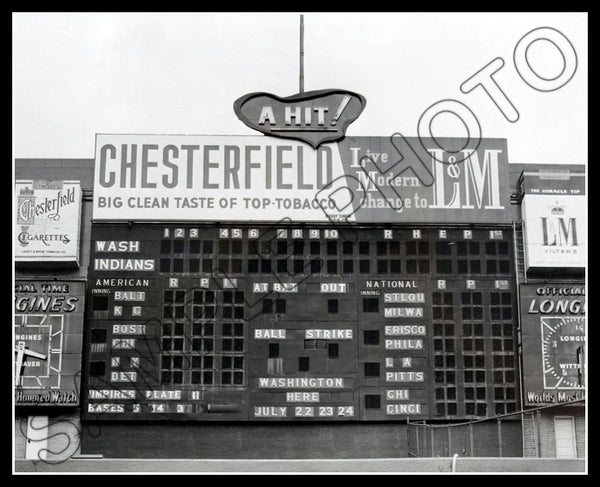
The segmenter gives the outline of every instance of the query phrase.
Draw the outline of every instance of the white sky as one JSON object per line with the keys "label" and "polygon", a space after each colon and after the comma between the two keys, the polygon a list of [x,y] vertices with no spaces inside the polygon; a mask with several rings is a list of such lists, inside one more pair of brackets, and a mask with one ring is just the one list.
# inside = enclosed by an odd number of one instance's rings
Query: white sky
{"label": "white sky", "polygon": [[[234,99],[257,90],[285,97],[299,92],[299,12],[276,13],[13,13],[13,157],[18,158],[93,158],[95,133],[258,135],[238,120],[233,111]],[[366,111],[347,129],[347,135],[362,136],[417,135],[417,122],[425,109],[441,99],[455,99],[467,105],[478,117],[484,137],[507,138],[510,163],[587,163],[588,74],[587,17],[586,13],[457,13],[305,13],[305,91],[338,88],[358,92],[367,98]],[[514,68],[513,51],[520,38],[537,27],[553,27],[569,39],[577,54],[577,72],[565,86],[553,92],[538,92],[525,83]],[[461,93],[459,86],[496,57],[504,58],[505,65],[494,77],[521,115],[515,124],[507,121],[481,87],[468,94]],[[532,44],[527,57],[537,72],[548,78],[558,76],[564,65],[560,53],[546,40]],[[433,125],[434,136],[465,136],[454,117],[439,115]]]}

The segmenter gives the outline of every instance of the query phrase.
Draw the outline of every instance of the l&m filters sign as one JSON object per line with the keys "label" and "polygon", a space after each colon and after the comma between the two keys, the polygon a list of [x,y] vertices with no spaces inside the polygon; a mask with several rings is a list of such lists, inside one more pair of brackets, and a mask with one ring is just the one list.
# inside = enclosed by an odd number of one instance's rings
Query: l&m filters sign
{"label": "l&m filters sign", "polygon": [[15,262],[50,262],[71,263],[79,266],[79,240],[81,205],[81,190],[79,181],[17,180],[16,184],[17,210],[16,227],[15,258]]}
{"label": "l&m filters sign", "polygon": [[585,320],[585,288],[582,284],[562,283],[550,284],[521,284],[521,327],[523,358],[523,379],[524,401],[526,405],[554,404],[577,401],[584,398],[585,386],[586,331]]}
{"label": "l&m filters sign", "polygon": [[525,173],[522,180],[525,192],[522,205],[526,254],[526,264],[528,269],[568,268],[584,268],[586,263],[587,231],[585,188],[585,177],[583,173],[556,172]]}
{"label": "l&m filters sign", "polygon": [[284,219],[312,222],[446,222],[450,219],[458,223],[507,223],[511,221],[509,197],[506,141],[501,139],[481,139],[477,146],[459,139],[424,140],[426,150],[417,138],[397,139],[382,137],[346,137],[341,141],[322,144],[316,150],[304,142],[257,136],[122,135],[97,134],[96,139],[93,217],[95,221],[133,220],[138,221],[280,221]]}

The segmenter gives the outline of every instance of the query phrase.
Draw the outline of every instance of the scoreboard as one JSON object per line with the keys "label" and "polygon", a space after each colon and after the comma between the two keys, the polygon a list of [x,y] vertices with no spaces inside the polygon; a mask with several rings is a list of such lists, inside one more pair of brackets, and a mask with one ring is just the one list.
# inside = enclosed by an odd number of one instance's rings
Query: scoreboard
{"label": "scoreboard", "polygon": [[276,225],[212,225],[140,223],[93,223],[87,304],[89,320],[84,339],[83,418],[89,420],[110,420],[357,421],[481,418],[519,410],[516,338],[517,318],[512,231],[509,227],[457,226],[452,227]]}

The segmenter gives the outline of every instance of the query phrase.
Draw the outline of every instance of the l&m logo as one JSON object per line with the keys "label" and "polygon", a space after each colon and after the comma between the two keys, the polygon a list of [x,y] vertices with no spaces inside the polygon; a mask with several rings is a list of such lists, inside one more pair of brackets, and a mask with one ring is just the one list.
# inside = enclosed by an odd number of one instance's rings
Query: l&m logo
{"label": "l&m logo", "polygon": [[552,269],[557,268],[585,268],[586,262],[587,234],[586,200],[584,196],[569,196],[526,194],[523,200],[524,235],[527,251],[527,264],[528,268]]}
{"label": "l&m logo", "polygon": [[564,218],[566,206],[557,203],[549,207],[552,217],[540,217],[542,227],[543,241],[543,246],[578,246],[577,231],[577,222],[575,217]]}

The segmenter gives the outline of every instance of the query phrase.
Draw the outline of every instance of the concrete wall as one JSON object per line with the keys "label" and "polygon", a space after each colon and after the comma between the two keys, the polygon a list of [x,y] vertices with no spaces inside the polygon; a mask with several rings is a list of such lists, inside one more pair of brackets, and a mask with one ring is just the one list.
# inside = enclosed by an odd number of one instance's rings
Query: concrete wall
{"label": "concrete wall", "polygon": [[349,458],[395,458],[408,456],[407,428],[405,423],[385,424],[379,423],[327,424],[243,423],[177,423],[126,424],[95,422],[88,428],[84,422],[82,432],[82,454],[99,454],[112,458],[195,458],[209,459],[224,458],[272,459]]}
{"label": "concrete wall", "polygon": [[20,460],[25,459],[26,439],[27,429],[26,427],[27,417],[16,417],[14,424],[14,456],[15,460]]}
{"label": "concrete wall", "polygon": [[463,457],[522,457],[522,438],[520,421],[504,421],[500,424],[494,420],[465,426],[432,428],[419,427],[417,438],[415,425],[403,423],[292,423],[288,422],[256,423],[182,423],[168,422],[139,423],[117,422],[84,422],[82,430],[82,454],[102,454],[105,458],[254,459],[301,459],[324,458],[338,459],[367,458],[447,457],[456,453]]}
{"label": "concrete wall", "polygon": [[15,416],[15,433],[14,437],[15,445],[15,460],[24,460],[26,456],[26,444],[33,436],[46,442],[45,461],[52,463],[65,461],[81,452],[81,440],[80,436],[81,426],[78,409],[71,409],[67,412],[61,412],[54,408],[47,408],[45,412],[39,408],[31,408],[30,413],[37,416],[48,415],[48,427],[34,435],[28,429],[28,414],[22,414]]}

